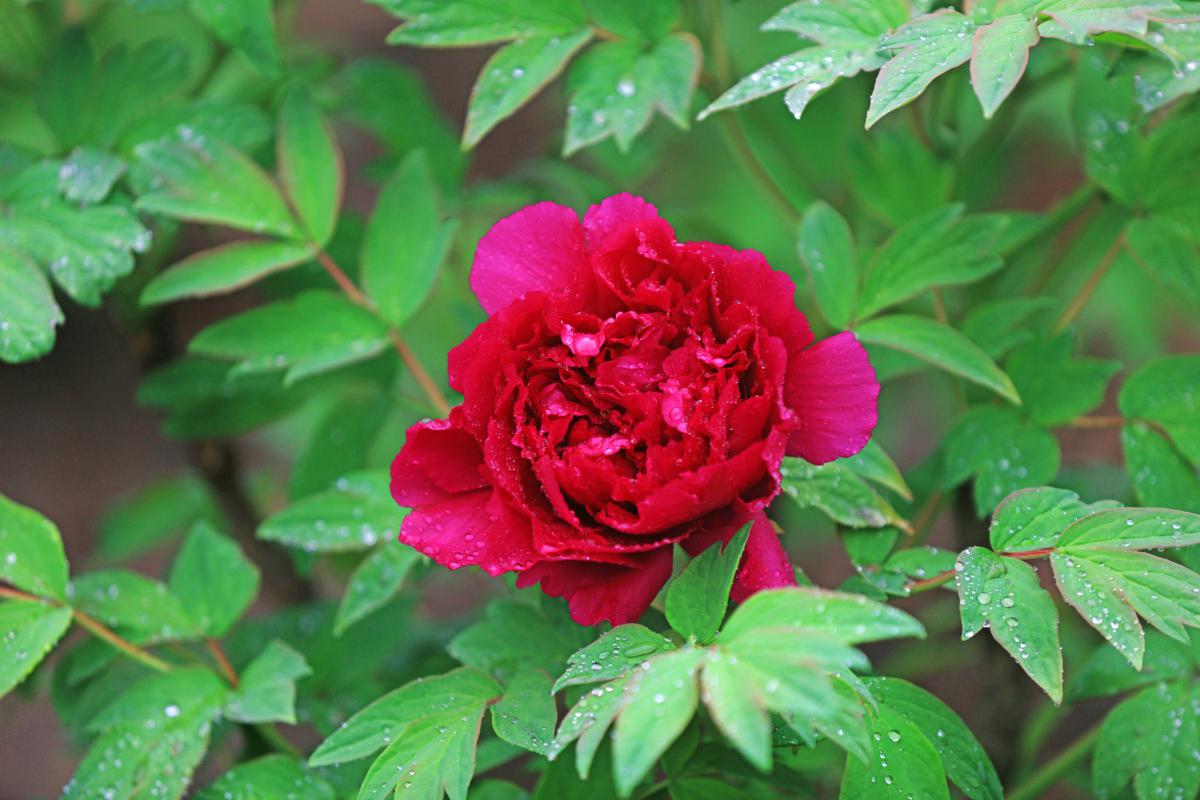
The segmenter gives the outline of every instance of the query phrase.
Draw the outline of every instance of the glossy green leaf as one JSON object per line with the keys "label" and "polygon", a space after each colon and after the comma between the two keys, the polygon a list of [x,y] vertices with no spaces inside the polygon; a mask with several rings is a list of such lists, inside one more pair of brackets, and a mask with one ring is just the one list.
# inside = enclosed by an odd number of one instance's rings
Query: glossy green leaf
{"label": "glossy green leaf", "polygon": [[524,668],[538,669],[549,674],[557,674],[575,651],[583,647],[594,633],[571,620],[562,606],[547,602],[537,603],[525,602],[525,598],[500,598],[488,604],[484,617],[470,625],[451,640],[447,648],[448,652],[462,663],[504,678]]}
{"label": "glossy green leaf", "polygon": [[1106,504],[1087,504],[1081,501],[1075,492],[1051,487],[1039,487],[1019,490],[1008,496],[995,510],[989,530],[989,537],[992,548],[998,552],[1020,552],[1053,547],[1067,526],[1086,515],[1103,508]]}
{"label": "glossy green leaf", "polygon": [[885,115],[917,98],[937,77],[967,61],[971,56],[975,25],[971,20],[954,10],[944,10],[918,17],[882,41],[882,46],[894,51],[894,55],[879,71],[871,97],[866,123],[868,129]]}
{"label": "glossy green leaf", "polygon": [[230,145],[218,139],[208,139],[186,129],[175,139],[142,143],[134,149],[139,162],[159,181],[158,187],[138,198],[137,207],[143,211],[194,221],[222,225],[259,234],[273,234],[286,238],[299,238],[301,231],[276,186],[257,164]]}
{"label": "glossy green leaf", "polygon": [[337,795],[333,787],[298,760],[288,755],[275,754],[263,756],[238,764],[197,794],[195,800],[293,800],[335,800]]}
{"label": "glossy green leaf", "polygon": [[898,229],[877,252],[867,269],[856,315],[865,318],[930,288],[974,282],[998,270],[1003,265],[995,245],[1009,222],[1002,214],[963,216],[964,206],[956,204],[919,216]]}
{"label": "glossy green leaf", "polygon": [[506,687],[504,695],[491,709],[493,729],[501,739],[535,753],[546,755],[552,749],[557,715],[552,689],[553,680],[542,671],[527,669],[517,673]]}
{"label": "glossy green leaf", "polygon": [[[322,290],[309,290],[292,299],[253,309],[221,321],[207,328],[191,340],[188,350],[192,353],[237,363],[231,375],[281,370],[287,383],[373,357],[388,346],[387,328],[378,318],[340,295]],[[318,326],[312,320],[321,320]]]}
{"label": "glossy green leaf", "polygon": [[241,673],[238,685],[228,698],[223,713],[229,719],[249,723],[282,722],[292,724],[296,723],[295,708],[296,682],[312,673],[304,657],[290,646],[278,640],[272,640],[263,650]]}
{"label": "glossy green leaf", "polygon": [[959,593],[963,640],[969,639],[986,626],[993,637],[1056,704],[1062,701],[1063,666],[1058,633],[1058,615],[1052,598],[1040,585],[1036,571],[1023,561],[999,556],[984,548],[972,547],[961,553],[956,564],[956,586]]}
{"label": "glossy green leaf", "polygon": [[1120,411],[1127,417],[1145,419],[1156,423],[1165,429],[1178,449],[1194,464],[1200,464],[1200,355],[1179,355],[1175,356],[1161,356],[1151,361],[1131,375],[1123,386],[1119,396]]}
{"label": "glossy green leaf", "polygon": [[73,580],[68,590],[68,597],[74,606],[99,620],[139,644],[200,638],[203,632],[166,584],[126,570],[104,570],[84,574]]}
{"label": "glossy green leaf", "polygon": [[368,225],[360,256],[360,267],[365,291],[379,309],[383,317],[396,327],[402,327],[425,301],[431,291],[452,239],[456,222],[441,222],[439,192],[425,151],[415,151],[404,160],[380,193]]}
{"label": "glossy green leaf", "polygon": [[668,637],[635,623],[628,623],[616,627],[602,635],[599,639],[568,657],[566,669],[553,685],[555,693],[568,686],[606,681],[623,676],[650,657],[675,648],[674,642]]}
{"label": "glossy green leaf", "polygon": [[497,124],[517,111],[561,72],[569,60],[592,38],[592,31],[587,27],[568,35],[549,35],[533,36],[510,43],[496,51],[484,66],[474,86],[468,107],[463,139],[465,147],[474,147]]}
{"label": "glossy green leaf", "polygon": [[906,636],[924,637],[924,629],[918,621],[899,609],[877,603],[861,596],[810,588],[793,588],[761,591],[753,595],[738,607],[727,622],[717,640],[719,645],[730,645],[760,629],[779,628],[799,628],[817,632],[847,644],[853,644]]}
{"label": "glossy green leaf", "polygon": [[1010,14],[999,17],[975,31],[971,56],[970,71],[972,87],[982,107],[985,118],[991,118],[999,106],[1009,95],[1020,80],[1028,63],[1030,48],[1036,44],[1039,38],[1035,21],[1021,14]]}
{"label": "glossy green leaf", "polygon": [[205,522],[198,522],[191,530],[174,562],[168,581],[169,587],[198,628],[207,636],[217,638],[224,636],[248,608],[256,596],[260,579],[259,570],[242,552],[238,545]]}
{"label": "glossy green leaf", "polygon": [[1145,652],[1141,670],[1134,669],[1125,657],[1106,642],[1099,644],[1067,684],[1067,700],[1074,703],[1087,698],[1113,696],[1133,689],[1163,681],[1174,680],[1190,677],[1195,667],[1195,662],[1189,645],[1179,642],[1152,629],[1145,632]]}
{"label": "glossy green leaf", "polygon": [[0,578],[18,588],[36,595],[62,600],[67,596],[68,566],[59,532],[54,524],[36,511],[0,495]]}
{"label": "glossy green leaf", "polygon": [[339,607],[334,625],[334,632],[339,635],[353,624],[386,604],[395,597],[407,576],[422,557],[419,552],[399,542],[383,542],[359,564],[351,575]]}
{"label": "glossy green leaf", "polygon": [[877,528],[889,525],[907,527],[908,523],[897,513],[891,505],[847,464],[837,462],[816,466],[797,458],[787,458],[781,470],[783,492],[802,508],[815,507],[840,524],[855,528]]}
{"label": "glossy green leaf", "polygon": [[906,353],[941,369],[987,388],[1013,403],[1020,403],[1020,397],[1008,376],[981,350],[963,335],[949,326],[924,317],[901,314],[895,314],[870,320],[857,326],[855,330],[860,339],[869,344],[875,344]]}
{"label": "glossy green leaf", "polygon": [[1060,468],[1060,453],[1057,441],[1052,434],[1031,424],[1011,408],[986,406],[972,409],[962,416],[944,440],[943,488],[951,488],[974,475],[975,481],[973,492],[976,507],[981,515],[988,513],[1004,498],[1018,489],[1042,485],[1052,481]]}
{"label": "glossy green leaf", "polygon": [[913,579],[920,580],[933,577],[953,569],[956,557],[953,551],[927,546],[904,548],[893,553],[884,564],[885,568]]}
{"label": "glossy green leaf", "polygon": [[1103,510],[1085,517],[1069,526],[1059,540],[1059,550],[1104,547],[1118,549],[1143,549],[1200,545],[1200,515],[1171,509],[1143,508],[1115,508]]}
{"label": "glossy green leaf", "polygon": [[396,505],[389,491],[390,476],[385,472],[363,471],[350,474],[338,480],[331,490],[305,498],[265,520],[257,532],[258,538],[278,542],[310,552],[347,552],[367,550],[381,541],[394,539],[408,510]]}
{"label": "glossy green leaf", "polygon": [[841,460],[841,463],[854,473],[876,484],[889,489],[905,499],[912,501],[913,495],[900,470],[876,440],[872,439],[855,455]]}
{"label": "glossy green leaf", "polygon": [[801,223],[799,235],[799,255],[805,266],[817,302],[824,316],[835,328],[849,328],[858,299],[859,264],[852,233],[844,218],[824,201],[817,201],[806,209]]}
{"label": "glossy green leaf", "polygon": [[297,499],[329,489],[339,477],[368,466],[371,448],[376,444],[381,427],[395,411],[393,399],[389,393],[374,386],[355,386],[330,407],[316,424],[297,457],[288,481],[288,490],[291,497]]}
{"label": "glossy green leaf", "polygon": [[1103,402],[1108,381],[1121,367],[1116,360],[1072,356],[1074,336],[1066,332],[1053,338],[1036,339],[1015,348],[1005,362],[1005,369],[1019,393],[1026,412],[1034,422],[1047,427],[1063,424],[1094,409]]}
{"label": "glossy green leaf", "polygon": [[1126,468],[1139,505],[1173,508],[1200,513],[1200,476],[1193,467],[1184,460],[1165,438],[1143,423],[1134,423],[1123,428],[1121,438]]}
{"label": "glossy green leaf", "polygon": [[772,723],[762,696],[763,690],[747,675],[745,666],[740,666],[737,658],[715,652],[710,654],[704,665],[701,682],[703,700],[719,730],[749,762],[763,772],[769,771],[772,763],[771,742]]}
{"label": "glossy green leaf", "polygon": [[578,29],[585,22],[582,6],[575,0],[507,0],[501,3],[481,3],[474,0],[449,0],[434,2],[426,0],[389,0],[383,5],[406,21],[388,36],[388,43],[438,47],[448,47],[484,44],[542,34],[564,34]]}
{"label": "glossy green leaf", "polygon": [[682,636],[706,642],[716,634],[724,618],[729,599],[729,594],[742,557],[753,522],[748,522],[725,544],[715,543],[693,559],[678,576],[671,581],[666,590],[664,612],[672,628]]}
{"label": "glossy green leaf", "polygon": [[864,762],[852,757],[847,758],[838,800],[882,800],[886,798],[904,799],[910,797],[949,800],[950,796],[942,761],[937,750],[916,725],[900,712],[882,704],[868,719],[876,754]]}
{"label": "glossy green leaf", "polygon": [[271,0],[238,0],[232,3],[221,0],[189,0],[189,6],[193,14],[205,24],[222,42],[236,49],[262,73],[270,75],[279,70],[280,62]]}
{"label": "glossy green leaf", "polygon": [[681,12],[679,0],[664,0],[654,3],[645,3],[638,0],[584,0],[585,7],[592,21],[600,27],[622,38],[639,38],[647,42],[654,42],[666,35],[679,21]]}
{"label": "glossy green leaf", "polygon": [[1092,788],[1098,800],[1114,799],[1132,779],[1137,798],[1141,800],[1160,797],[1184,798],[1193,797],[1200,791],[1200,762],[1193,756],[1200,735],[1200,691],[1184,682],[1163,683],[1145,689],[1126,700],[1110,712],[1101,726],[1092,761]]}
{"label": "glossy green leaf", "polygon": [[904,680],[887,677],[867,677],[865,682],[872,695],[880,704],[914,725],[935,749],[939,755],[947,777],[971,800],[1003,800],[1004,794],[998,775],[988,755],[970,730],[958,715],[934,695]]}
{"label": "glossy green leaf", "polygon": [[1033,339],[1035,335],[1028,322],[1031,317],[1036,317],[1039,313],[1055,307],[1056,303],[1052,298],[1044,297],[1023,298],[1023,297],[999,299],[981,303],[973,308],[964,319],[961,328],[962,332],[993,359],[999,359],[1016,346]]}
{"label": "glossy green leaf", "polygon": [[55,341],[55,328],[65,320],[62,311],[56,302],[49,284],[41,270],[23,254],[4,248],[0,248],[0,322],[0,359],[8,363],[18,363],[40,357],[50,351]]}
{"label": "glossy green leaf", "polygon": [[154,277],[145,287],[140,298],[144,305],[155,305],[192,297],[201,297],[228,292],[247,286],[268,275],[311,259],[315,252],[306,244],[283,241],[256,240],[234,242],[194,253]]}
{"label": "glossy green leaf", "polygon": [[309,760],[311,767],[352,761],[367,757],[394,742],[400,734],[421,721],[453,716],[478,709],[481,717],[484,704],[501,696],[502,688],[489,677],[475,669],[461,668],[441,675],[417,679],[380,697],[353,715],[315,750]]}
{"label": "glossy green leaf", "polygon": [[116,181],[125,172],[125,165],[121,158],[101,149],[84,145],[74,149],[64,161],[58,172],[58,190],[70,201],[83,204],[97,203],[108,195]]}
{"label": "glossy green leaf", "polygon": [[314,246],[323,247],[333,235],[342,198],[344,177],[341,155],[331,128],[309,95],[300,89],[293,89],[286,96],[280,110],[277,143],[277,159],[281,183],[307,234]]}
{"label": "glossy green leaf", "polygon": [[56,608],[45,603],[16,600],[0,601],[0,698],[23,680],[45,657],[67,630],[71,623],[72,613],[70,608]]}
{"label": "glossy green leaf", "polygon": [[1091,41],[1091,35],[1106,32],[1118,32],[1132,35],[1145,34],[1148,28],[1147,12],[1157,7],[1168,9],[1175,5],[1167,0],[1091,0],[1056,0],[1041,7],[1039,12],[1049,18],[1041,22],[1038,29],[1042,36],[1060,39],[1078,45],[1084,45]]}

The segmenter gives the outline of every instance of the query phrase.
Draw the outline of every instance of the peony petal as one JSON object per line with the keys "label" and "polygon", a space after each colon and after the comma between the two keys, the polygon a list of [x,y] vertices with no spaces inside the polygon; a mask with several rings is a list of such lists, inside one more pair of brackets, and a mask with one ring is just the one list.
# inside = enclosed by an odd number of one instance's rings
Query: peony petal
{"label": "peony petal", "polygon": [[517,580],[518,589],[540,582],[545,594],[567,598],[572,618],[581,625],[590,626],[606,620],[614,626],[635,621],[643,615],[670,576],[672,567],[672,547],[662,547],[639,556],[639,566],[629,567],[580,561],[544,561],[521,573]]}
{"label": "peony petal", "polygon": [[492,575],[527,569],[537,558],[530,544],[530,526],[528,518],[509,507],[498,494],[489,488],[450,496],[438,502],[418,506],[409,513],[402,523],[399,540],[451,569],[477,564]]}
{"label": "peony petal", "polygon": [[480,489],[488,485],[482,470],[483,461],[481,450],[475,439],[466,431],[454,424],[460,412],[455,408],[449,420],[426,420],[408,429],[405,445],[393,461],[391,469],[391,490],[398,505],[410,507],[444,499],[448,495]]}
{"label": "peony petal", "polygon": [[731,592],[731,598],[736,602],[741,602],[758,591],[796,585],[794,569],[770,521],[763,512],[754,515],[754,523],[749,534],[746,547]]}
{"label": "peony petal", "polygon": [[612,232],[631,222],[658,218],[657,208],[642,198],[626,193],[621,193],[607,198],[588,209],[584,216],[583,225],[586,232],[586,243],[589,250],[596,250]]}
{"label": "peony petal", "polygon": [[787,453],[818,464],[853,455],[861,450],[869,439],[878,419],[877,400],[880,388],[866,351],[852,332],[843,332],[824,340],[805,350],[789,364],[785,395],[788,406],[797,414],[799,429],[789,437]]}
{"label": "peony petal", "polygon": [[542,202],[527,207],[497,222],[480,241],[476,250],[470,278],[471,286],[483,307],[491,315],[527,293],[537,291],[553,295],[571,292],[582,294],[587,287],[588,265],[584,247],[584,231],[573,209],[548,202]]}

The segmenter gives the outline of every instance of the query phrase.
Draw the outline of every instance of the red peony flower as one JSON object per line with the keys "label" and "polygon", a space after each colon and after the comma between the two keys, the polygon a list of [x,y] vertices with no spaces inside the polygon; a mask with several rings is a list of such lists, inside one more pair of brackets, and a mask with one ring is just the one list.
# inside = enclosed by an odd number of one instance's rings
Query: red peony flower
{"label": "red peony flower", "polygon": [[772,269],[760,254],[705,242],[680,242],[652,205],[637,197],[618,194],[589,209],[581,225],[573,210],[550,203],[534,204],[498,222],[478,244],[470,285],[490,317],[449,354],[450,383],[465,399],[447,418],[414,425],[392,467],[392,492],[398,504],[411,507],[399,539],[451,569],[477,564],[492,575],[516,570],[520,587],[540,582],[545,593],[568,598],[572,617],[582,625],[638,619],[670,576],[675,543],[693,555],[730,536],[749,519],[754,523],[732,594],[738,600],[760,589],[794,584],[793,568],[763,511],[780,491],[779,464],[786,453],[818,464],[854,454],[866,444],[877,420],[878,384],[863,347],[849,331],[814,344],[805,317],[795,306],[792,279]]}

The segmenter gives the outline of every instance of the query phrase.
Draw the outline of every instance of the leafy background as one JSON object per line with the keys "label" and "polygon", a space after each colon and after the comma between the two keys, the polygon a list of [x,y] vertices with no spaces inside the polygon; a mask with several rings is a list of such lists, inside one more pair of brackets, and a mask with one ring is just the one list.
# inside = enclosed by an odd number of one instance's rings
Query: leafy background
{"label": "leafy background", "polygon": [[[880,123],[872,137],[860,133],[870,83],[859,77],[814,99],[798,123],[783,103],[771,98],[740,111],[750,145],[780,187],[764,197],[749,167],[727,149],[720,113],[681,132],[659,118],[625,156],[609,140],[559,163],[567,93],[587,90],[565,82],[483,138],[469,158],[458,154],[457,126],[488,51],[390,48],[382,40],[395,21],[381,9],[357,3],[304,2],[293,6],[299,52],[290,54],[316,80],[337,71],[319,47],[357,57],[369,54],[414,67],[388,87],[413,101],[405,118],[386,115],[386,104],[366,95],[377,73],[346,74],[337,132],[347,157],[348,207],[365,216],[380,185],[418,140],[427,146],[426,162],[405,162],[405,179],[452,190],[464,176],[478,189],[462,213],[460,239],[470,243],[497,215],[544,196],[581,206],[616,189],[643,189],[685,236],[757,247],[801,282],[821,254],[795,252],[795,229],[802,224],[813,240],[840,235],[838,219],[819,206],[798,217],[819,196],[857,210],[849,223],[861,258],[891,228],[946,226],[973,246],[998,234],[995,220],[942,208],[951,197],[979,209],[1087,209],[1071,234],[1011,265],[975,297],[950,297],[950,312],[969,333],[994,330],[982,302],[1011,295],[1031,279],[1048,294],[1069,298],[1108,251],[1126,207],[1155,210],[1155,201],[1121,179],[1125,162],[1109,156],[1143,146],[1151,173],[1156,148],[1123,139],[1141,119],[1104,103],[1105,88],[1083,55],[1075,81],[1087,102],[1079,119],[1069,83],[1053,73],[1053,58],[1020,120],[997,115],[1004,137],[983,134],[965,74],[950,75],[937,108],[924,107],[923,127],[939,138],[951,126],[964,137],[924,143],[908,129],[904,109]],[[261,291],[171,306],[163,316],[144,318],[133,310],[137,291],[117,292],[101,312],[68,302],[57,345],[44,361],[4,368],[0,382],[0,443],[21,458],[0,458],[0,488],[58,523],[72,564],[101,569],[142,546],[139,536],[175,532],[215,506],[242,528],[258,513],[233,486],[244,479],[251,499],[273,510],[325,483],[324,471],[287,470],[327,409],[319,405],[232,445],[217,438],[182,444],[161,435],[160,415],[130,405],[145,373],[177,355],[180,346],[211,323],[297,287],[268,285]],[[1007,491],[1003,473],[1018,463],[1087,496],[1135,500],[1129,477],[1119,468],[1125,448],[1160,465],[1173,454],[1151,428],[1063,428],[1081,410],[1097,416],[1151,413],[1116,394],[1132,371],[1158,353],[1200,350],[1187,258],[1180,273],[1148,274],[1132,230],[1068,342],[1035,342],[1025,329],[986,344],[1013,382],[989,373],[961,373],[997,396],[1068,397],[1066,406],[1027,404],[1030,421],[1003,406],[983,407],[946,441],[959,488],[947,487],[946,509],[928,539],[956,550],[955,528],[973,544],[988,541],[974,507],[989,511]],[[1019,771],[1101,718],[1111,701],[1091,699],[1066,716],[1037,694],[1016,665],[982,636],[961,644],[952,596],[934,593],[901,604],[921,611],[933,641],[918,648],[866,647],[883,673],[926,684],[963,716],[997,760]],[[960,388],[880,349],[880,365],[889,375],[879,439],[922,495],[932,487],[921,467],[959,408]],[[797,560],[819,586],[836,586],[847,580],[885,585],[903,565],[876,563],[889,533],[836,536],[828,516],[845,517],[812,487],[844,477],[797,474],[793,498],[818,510],[780,509]],[[0,704],[6,746],[0,749],[0,792],[23,798],[56,793],[74,769],[66,734],[44,703],[13,697]],[[756,30],[783,4],[750,0],[732,5],[724,22],[733,63],[724,87],[797,46],[794,35]],[[473,575],[434,572],[423,581],[415,639],[464,625],[469,611],[502,587]],[[471,249],[451,250],[437,301],[449,309],[421,355],[436,372],[446,345],[460,338],[479,314],[461,294]],[[1084,621],[1064,613],[1061,636],[1082,677],[1067,691],[1080,698],[1109,693],[1122,664],[1107,663]],[[261,612],[314,592],[337,596],[341,583],[319,571],[315,587],[294,581],[292,563],[250,538],[245,543],[263,570]],[[836,305],[839,287],[800,301],[813,318],[843,325],[856,304]],[[1193,500],[1186,465],[1142,492],[1174,491],[1160,502],[1186,509]],[[859,312],[908,299],[907,288],[867,283],[858,299]],[[980,429],[1004,431],[996,445],[1022,445],[1012,457],[975,462]],[[146,574],[165,574],[174,545],[166,544],[132,562]],[[223,235],[205,228],[184,231],[180,253],[219,245]],[[1072,199],[1085,171],[1116,202],[1098,211],[1094,195]],[[870,527],[909,515],[901,497],[863,521]],[[998,319],[1054,317],[1035,302],[1000,310]],[[232,77],[225,91],[252,106],[272,105]],[[370,419],[374,401],[369,394],[344,400],[353,419]],[[861,336],[873,342],[895,341],[895,331],[875,319]],[[378,464],[399,441],[388,429],[368,457]],[[135,506],[111,503],[151,486],[160,491]],[[1180,700],[1146,693],[1132,697],[1155,708]],[[989,257],[970,265],[972,278],[988,274],[998,265]],[[1172,163],[1197,163],[1186,151],[1157,173],[1168,187]],[[1173,655],[1172,644],[1152,633],[1150,650]],[[962,162],[958,172],[929,154],[931,147]],[[250,122],[243,132],[249,147],[266,139]],[[428,101],[412,91],[416,77],[428,84]],[[335,441],[353,441],[363,433],[338,429]],[[927,283],[958,283],[966,277],[942,274]],[[1075,354],[1069,371],[1044,369]],[[122,235],[131,250],[140,232],[131,228]],[[1047,372],[1065,383],[1040,386]],[[376,696],[371,686],[353,707]],[[1002,694],[1010,703],[979,702]],[[285,650],[270,656],[288,665]]]}

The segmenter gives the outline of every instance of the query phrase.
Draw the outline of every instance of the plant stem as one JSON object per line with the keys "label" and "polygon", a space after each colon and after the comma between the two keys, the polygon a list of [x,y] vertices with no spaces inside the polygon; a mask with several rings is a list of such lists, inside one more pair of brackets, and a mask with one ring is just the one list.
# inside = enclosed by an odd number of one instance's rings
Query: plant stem
{"label": "plant stem", "polygon": [[206,643],[208,649],[223,676],[233,688],[237,688],[239,684],[239,679],[235,670],[217,641],[215,639],[209,638]]}
{"label": "plant stem", "polygon": [[[951,569],[929,578],[916,581],[907,585],[909,594],[916,594],[936,588],[950,582],[956,574],[956,570]],[[1010,552],[999,553],[1000,556],[1021,560],[1032,560],[1045,557],[1053,553],[1053,548],[1042,548],[1033,550],[1008,553]]]}
{"label": "plant stem", "polygon": [[1090,729],[1053,759],[1041,767],[1027,780],[1009,794],[1007,800],[1035,800],[1043,796],[1044,792],[1051,787],[1083,759],[1091,751],[1099,736],[1101,725],[1098,723]]}
{"label": "plant stem", "polygon": [[1124,234],[1118,236],[1095,267],[1092,273],[1060,317],[1054,327],[1054,333],[1060,332],[1072,323],[1088,302],[1116,259],[1124,244]]}
{"label": "plant stem", "polygon": [[[79,609],[71,608],[74,621],[94,635],[121,651],[131,658],[156,671],[165,672],[171,670],[171,665],[138,646],[128,641],[94,618]],[[16,589],[0,586],[0,597],[7,597],[24,601],[48,604],[58,607],[66,607],[62,603],[49,599],[26,593]]]}
{"label": "plant stem", "polygon": [[1093,415],[1091,416],[1081,416],[1074,419],[1067,423],[1067,427],[1076,428],[1093,429],[1118,428],[1125,424],[1125,418],[1120,415]]}
{"label": "plant stem", "polygon": [[434,408],[443,416],[449,415],[451,406],[441,389],[425,369],[395,327],[383,320],[372,302],[324,250],[317,253],[318,261],[348,299],[373,314],[387,326],[388,337],[394,347]]}

